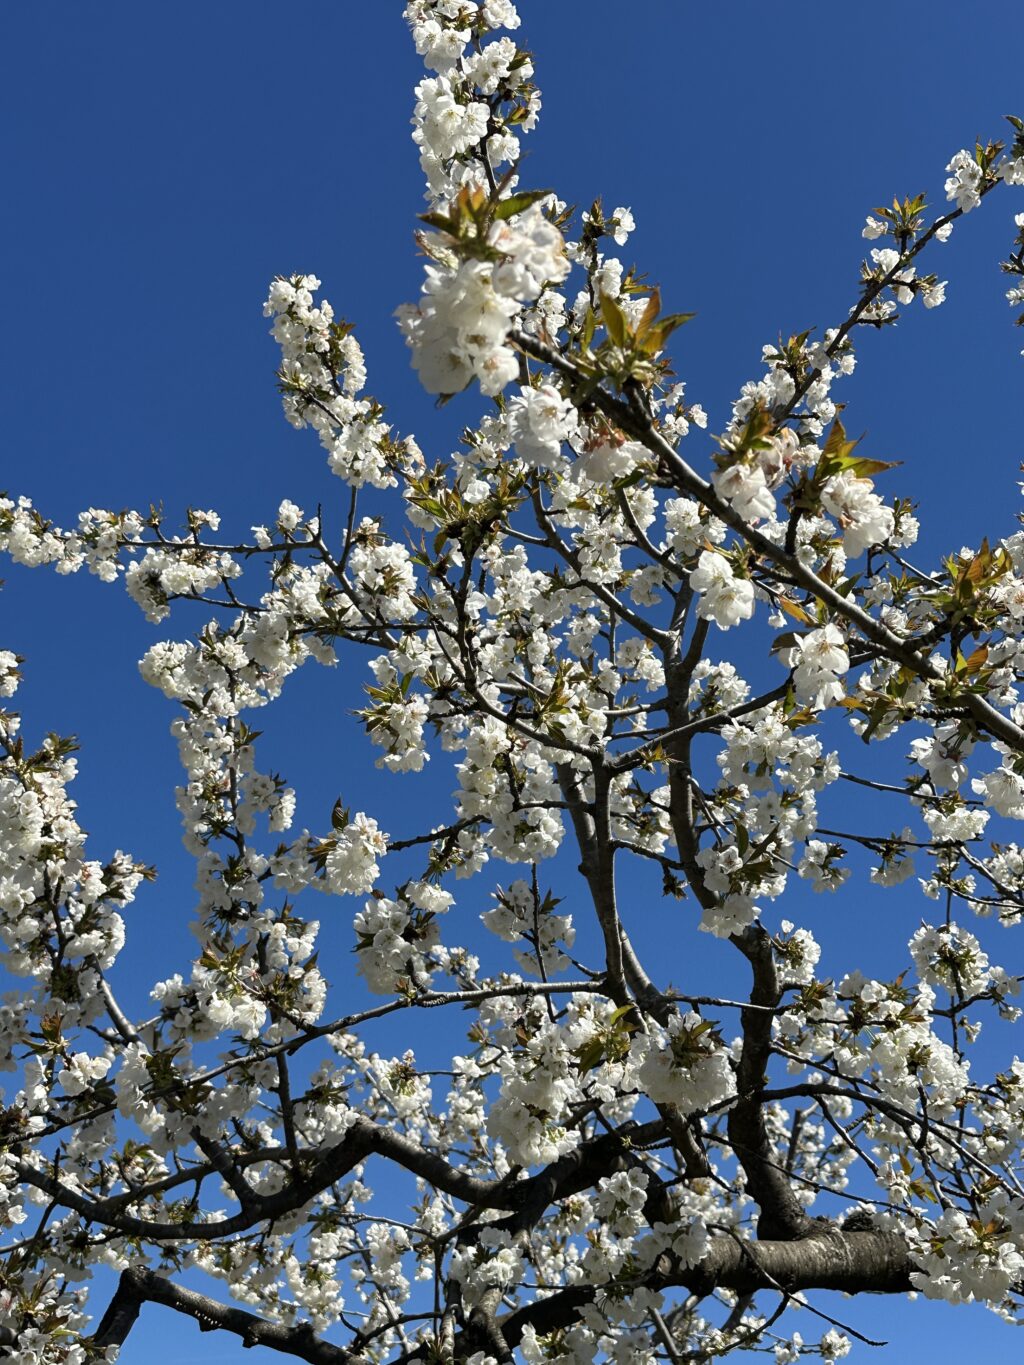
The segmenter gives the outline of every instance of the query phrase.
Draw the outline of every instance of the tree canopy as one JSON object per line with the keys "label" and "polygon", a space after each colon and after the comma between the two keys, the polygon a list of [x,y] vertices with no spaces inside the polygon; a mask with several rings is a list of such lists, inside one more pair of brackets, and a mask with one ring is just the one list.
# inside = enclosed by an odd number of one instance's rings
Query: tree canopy
{"label": "tree canopy", "polygon": [[[673,369],[672,348],[692,317],[618,254],[636,226],[629,207],[569,204],[529,179],[522,148],[539,120],[540,97],[511,0],[409,0],[405,16],[427,72],[415,90],[414,131],[428,196],[415,236],[424,260],[421,296],[397,315],[418,381],[442,405],[465,392],[477,414],[448,459],[396,428],[369,385],[360,343],[308,274],[275,278],[266,297],[286,421],[314,431],[339,482],[336,502],[311,512],[287,499],[244,539],[212,510],[87,510],[66,529],[17,494],[0,499],[0,549],[16,563],[122,583],[151,623],[201,603],[206,625],[147,650],[141,676],[173,702],[183,779],[176,796],[197,884],[196,957],[153,984],[151,1013],[137,1018],[119,1003],[125,908],[156,873],[129,853],[88,850],[72,796],[74,741],[21,733],[15,713],[0,712],[0,939],[6,971],[21,980],[0,1006],[0,1067],[15,1075],[0,1107],[0,1358],[57,1365],[115,1358],[146,1303],[311,1363],[704,1361],[748,1348],[840,1359],[860,1332],[819,1307],[813,1291],[922,1295],[1019,1317],[1024,1286],[1024,1064],[1012,1052],[1021,976],[993,959],[1024,914],[1024,857],[1012,824],[1024,817],[1024,532],[1005,529],[922,566],[913,502],[887,493],[895,463],[873,440],[855,440],[833,387],[854,370],[857,338],[945,300],[940,251],[963,217],[1024,186],[1024,122],[951,156],[938,210],[917,194],[870,210],[865,257],[846,317],[768,345],[717,436]],[[353,725],[395,787],[386,813],[345,790],[317,828],[295,832],[296,791],[260,759],[265,710],[304,665],[359,670],[370,680]],[[682,927],[743,968],[733,997],[707,992],[699,969],[638,949],[646,906],[660,895]],[[892,936],[888,975],[865,975],[857,957],[858,878],[915,900],[919,928]],[[800,878],[850,916],[849,964],[838,978],[819,974],[819,943],[787,910]],[[403,805],[402,778],[431,762],[452,773],[447,808]],[[319,952],[316,891],[351,918],[353,962]],[[1015,312],[1024,304],[1024,213],[1015,213],[1003,264]],[[399,1014],[415,1028],[415,1046],[395,1057],[375,1050],[374,1024]],[[22,659],[0,651],[0,698],[15,695]],[[351,1008],[354,977],[378,1002]]]}

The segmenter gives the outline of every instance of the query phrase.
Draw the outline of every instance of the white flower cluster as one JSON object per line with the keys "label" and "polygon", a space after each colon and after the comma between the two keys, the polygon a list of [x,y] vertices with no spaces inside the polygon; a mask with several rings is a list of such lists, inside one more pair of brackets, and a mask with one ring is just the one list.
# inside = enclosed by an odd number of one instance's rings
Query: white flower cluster
{"label": "white flower cluster", "polygon": [[729,560],[722,554],[705,549],[699,556],[696,568],[689,574],[689,582],[694,591],[700,594],[698,613],[703,619],[712,620],[723,631],[753,616],[754,588],[749,579],[738,576]]}
{"label": "white flower cluster", "polygon": [[864,1038],[858,1029],[836,1049],[835,1063],[840,1073],[852,1077],[869,1076],[895,1104],[913,1106],[925,1088],[930,1109],[937,1117],[952,1113],[968,1092],[968,1065],[930,1028],[934,993],[928,985],[920,986],[909,1010],[906,994],[877,981],[865,980],[859,972],[849,973],[839,984],[838,997],[856,1002],[850,1014],[871,1022],[871,1033]]}
{"label": "white flower cluster", "polygon": [[835,624],[830,623],[795,638],[792,649],[780,651],[780,657],[793,671],[793,681],[797,700],[810,703],[815,709],[824,709],[843,697],[844,691],[841,679],[849,669],[850,663],[846,639],[842,631]]}
{"label": "white flower cluster", "polygon": [[0,495],[0,550],[8,554],[14,562],[30,567],[53,564],[59,574],[71,574],[84,566],[103,581],[112,582],[122,569],[117,559],[123,547],[140,539],[145,523],[140,514],[133,511],[115,513],[93,508],[80,514],[76,531],[67,532],[54,528],[39,515],[28,498],[11,499]]}
{"label": "white flower cluster", "polygon": [[[124,944],[124,923],[118,909],[131,902],[146,870],[119,851],[105,866],[84,858],[85,836],[74,817],[75,806],[65,789],[76,773],[75,760],[62,754],[60,741],[53,737],[27,763],[15,738],[18,718],[4,712],[0,718],[0,956],[10,973],[33,976],[43,985],[67,972],[77,980],[65,1014],[69,1025],[90,1023],[100,1011],[99,972],[111,966]],[[51,887],[59,889],[54,901]]]}
{"label": "white flower cluster", "polygon": [[973,154],[966,150],[960,150],[953,157],[946,167],[949,177],[945,183],[946,199],[955,202],[958,209],[966,214],[978,206],[981,201],[980,191],[983,180],[982,168]]}
{"label": "white flower cluster", "polygon": [[285,415],[294,427],[313,426],[328,455],[329,468],[354,489],[367,485],[382,488],[397,486],[396,469],[416,468],[422,459],[416,443],[409,438],[399,442],[392,437],[390,427],[380,419],[381,410],[372,399],[357,399],[367,380],[361,347],[345,325],[335,323],[333,310],[326,300],[315,306],[313,296],[321,281],[311,274],[273,280],[263,314],[274,319],[271,333],[282,348],[281,384]]}
{"label": "white flower cluster", "polygon": [[971,782],[972,791],[983,798],[985,805],[997,811],[1001,817],[1016,819],[1024,819],[1024,780],[1013,768],[1002,767]]}
{"label": "white flower cluster", "polygon": [[533,741],[517,740],[496,720],[486,717],[470,727],[464,740],[466,759],[455,767],[461,782],[457,797],[459,819],[485,819],[490,823],[485,838],[490,850],[509,863],[536,862],[556,854],[565,833],[560,811],[551,804],[559,800],[560,794],[552,763],[544,755],[541,746]]}
{"label": "white flower cluster", "polygon": [[472,259],[427,266],[420,303],[399,310],[399,319],[421,382],[429,393],[456,394],[476,378],[484,394],[497,395],[520,374],[518,355],[506,341],[525,304],[537,300],[547,284],[559,284],[571,269],[561,233],[536,204],[509,220],[493,224],[486,239],[491,260]]}
{"label": "white flower cluster", "polygon": [[501,1058],[498,1065],[502,1088],[485,1119],[488,1134],[505,1148],[510,1162],[528,1166],[550,1162],[575,1149],[580,1141],[579,1131],[567,1123],[573,1106],[581,1097],[576,1059],[566,1045],[560,1030],[545,1020],[534,1019],[524,1042]]}
{"label": "white flower cluster", "polygon": [[974,1217],[954,1208],[947,1208],[924,1233],[915,1252],[915,1260],[920,1268],[911,1275],[912,1282],[926,1297],[954,1303],[971,1302],[975,1300],[998,1303],[1019,1283],[1024,1269],[1024,1200],[995,1194]]}
{"label": "white flower cluster", "polygon": [[565,970],[571,963],[558,944],[570,949],[576,939],[571,916],[554,914],[553,909],[558,902],[549,895],[541,898],[527,881],[520,880],[494,893],[498,905],[481,915],[482,922],[500,938],[509,943],[528,943],[528,948],[515,948],[516,961],[525,972],[546,978]]}
{"label": "white flower cluster", "polygon": [[[416,0],[405,8],[416,46],[437,74],[419,83],[413,127],[431,202],[452,229],[424,243],[435,262],[428,266],[419,304],[399,309],[400,326],[413,353],[413,363],[428,393],[457,394],[475,378],[486,395],[497,395],[519,375],[519,359],[507,340],[525,305],[536,303],[548,286],[558,286],[571,269],[562,235],[538,203],[514,204],[516,177],[495,175],[500,166],[518,161],[521,135],[535,126],[539,109],[530,59],[508,36],[483,43],[483,35],[497,27],[517,28],[520,20],[512,4],[462,5]],[[459,215],[471,204],[471,221]]]}
{"label": "white flower cluster", "polygon": [[787,1340],[777,1342],[773,1349],[775,1365],[795,1365],[803,1356],[816,1355],[826,1362],[833,1362],[843,1358],[850,1353],[852,1343],[849,1338],[833,1327],[823,1334],[818,1342],[807,1342],[801,1333],[796,1332]]}
{"label": "white flower cluster", "polygon": [[[323,865],[323,889],[334,895],[361,894],[370,891],[379,876],[380,868],[377,860],[387,851],[387,836],[378,829],[377,821],[361,812],[350,818],[345,817],[343,827],[336,833],[315,845],[315,852]],[[289,864],[278,875],[282,880],[289,874],[294,877],[294,868]]]}
{"label": "white flower cluster", "polygon": [[682,1267],[692,1267],[700,1264],[707,1254],[710,1238],[703,1216],[698,1215],[689,1222],[682,1218],[677,1222],[667,1223],[656,1220],[650,1223],[651,1235],[639,1240],[636,1245],[636,1255],[642,1265],[652,1264],[664,1253],[669,1253]]}
{"label": "white flower cluster", "polygon": [[242,573],[240,566],[230,554],[207,551],[180,543],[180,549],[147,549],[143,557],[129,565],[125,577],[127,591],[152,623],[160,622],[170,614],[169,602],[176,597],[199,597]]}
{"label": "white flower cluster", "polygon": [[356,915],[354,925],[357,937],[358,969],[372,992],[379,994],[392,994],[403,979],[419,990],[429,988],[429,976],[439,966],[439,959],[431,952],[440,943],[436,915],[445,912],[454,901],[451,894],[427,883],[415,882],[407,884],[396,900],[381,895],[367,901],[363,911]]}
{"label": "white flower cluster", "polygon": [[[728,441],[740,437],[744,425],[758,407],[772,415],[786,412],[796,399],[797,387],[794,369],[797,362],[808,370],[807,385],[795,413],[799,421],[800,435],[817,438],[836,415],[836,405],[830,395],[831,387],[837,378],[851,374],[857,364],[849,337],[840,337],[837,329],[828,329],[820,341],[804,340],[798,356],[783,354],[773,345],[764,345],[762,355],[768,370],[762,380],[745,382],[737,400],[733,403],[731,420],[726,435]],[[798,460],[805,458],[789,444],[790,438],[782,436],[784,443],[779,452],[770,454],[764,472],[769,486],[772,481],[771,473],[779,455],[796,455]]]}
{"label": "white flower cluster", "polygon": [[843,548],[848,557],[856,558],[872,545],[882,544],[891,538],[895,529],[895,517],[892,509],[886,506],[879,495],[875,493],[871,479],[859,477],[847,470],[829,477],[821,489],[821,504],[824,510],[837,521],[843,537]]}
{"label": "white flower cluster", "polygon": [[807,841],[805,853],[798,867],[799,876],[812,881],[814,892],[835,891],[851,876],[850,869],[839,866],[838,860],[843,857],[845,851],[841,845],[827,843],[817,839]]}
{"label": "white flower cluster", "polygon": [[73,1096],[81,1094],[90,1088],[95,1081],[103,1078],[111,1068],[112,1056],[93,1056],[79,1052],[68,1057],[64,1066],[57,1071],[57,1079],[67,1095]]}
{"label": "white flower cluster", "polygon": [[673,1016],[666,1030],[651,1023],[649,1032],[637,1035],[631,1049],[631,1062],[637,1066],[637,1079],[646,1094],[655,1102],[671,1105],[684,1115],[706,1111],[719,1105],[736,1091],[728,1050],[718,1040],[711,1025],[697,1013]]}
{"label": "white flower cluster", "polygon": [[540,106],[539,95],[531,83],[533,69],[528,57],[508,37],[480,43],[467,52],[475,31],[481,39],[490,30],[519,28],[520,20],[512,0],[467,0],[409,0],[404,13],[417,50],[437,76],[425,78],[415,89],[417,100],[413,118],[413,139],[419,149],[420,162],[433,203],[443,202],[461,185],[480,178],[482,157],[494,172],[505,162],[514,163],[521,153],[518,134],[535,128]]}
{"label": "white flower cluster", "polygon": [[[817,794],[839,777],[838,755],[825,752],[818,737],[797,731],[787,724],[783,707],[767,707],[721,728],[725,745],[716,758],[722,773],[723,797],[736,824],[736,837],[711,843],[697,853],[697,863],[702,870],[705,890],[716,899],[704,910],[701,927],[722,938],[746,928],[757,917],[757,898],[777,899],[785,889],[795,844],[812,837],[817,821]],[[818,848],[809,846],[800,869],[803,875],[819,876]],[[726,678],[730,701],[746,694],[732,678]],[[836,854],[822,844],[820,858],[834,868]]]}
{"label": "white flower cluster", "polygon": [[677,497],[667,499],[663,506],[667,544],[683,557],[690,557],[696,554],[706,540],[718,544],[725,538],[726,526],[716,518],[707,516],[699,503],[688,498]]}
{"label": "white flower cluster", "polygon": [[567,463],[561,456],[562,444],[574,438],[579,426],[579,415],[575,406],[552,384],[546,383],[536,388],[523,388],[509,403],[509,434],[519,458],[532,467],[566,472]]}
{"label": "white flower cluster", "polygon": [[973,996],[986,990],[992,978],[988,958],[976,936],[952,922],[940,926],[924,925],[914,934],[909,946],[920,980],[931,985],[938,985],[961,997]]}
{"label": "white flower cluster", "polygon": [[789,476],[798,472],[817,459],[819,451],[813,443],[801,443],[797,433],[790,428],[784,428],[770,438],[763,440],[752,456],[729,464],[714,475],[713,482],[717,494],[731,505],[739,515],[752,524],[760,520],[774,520],[776,513],[776,500],[773,491]]}

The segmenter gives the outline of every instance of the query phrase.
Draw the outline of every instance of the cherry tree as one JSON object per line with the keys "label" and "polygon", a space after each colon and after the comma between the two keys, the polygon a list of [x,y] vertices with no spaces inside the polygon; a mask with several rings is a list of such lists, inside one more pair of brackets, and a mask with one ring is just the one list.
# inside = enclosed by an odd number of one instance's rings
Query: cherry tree
{"label": "cherry tree", "polygon": [[[847,317],[767,347],[718,436],[671,366],[672,335],[690,320],[617,255],[635,225],[628,207],[571,208],[519,164],[541,104],[512,0],[409,0],[405,16],[427,72],[415,90],[414,130],[429,200],[416,236],[425,261],[421,297],[398,312],[418,381],[441,402],[466,390],[478,416],[446,460],[395,430],[368,384],[360,343],[306,274],[273,280],[267,299],[287,422],[314,431],[340,484],[337,503],[311,514],[286,500],[241,542],[199,508],[170,526],[159,513],[89,509],[67,530],[18,496],[0,498],[0,546],[15,562],[120,583],[154,624],[182,603],[206,604],[207,625],[147,650],[141,675],[171,700],[184,777],[176,795],[199,894],[196,959],[154,985],[147,1018],[118,1004],[124,910],[154,871],[125,852],[91,854],[68,789],[77,765],[69,739],[21,735],[17,715],[0,711],[0,934],[6,971],[25,981],[0,1006],[0,1067],[14,1074],[0,1110],[0,1357],[24,1364],[113,1360],[145,1305],[317,1364],[706,1361],[738,1350],[841,1359],[860,1330],[825,1311],[816,1289],[978,1302],[1018,1321],[1024,1293],[1024,1069],[998,1020],[1017,1021],[1020,976],[989,958],[1024,915],[1024,858],[1011,823],[1024,817],[1024,531],[1007,532],[922,568],[912,503],[885,495],[891,463],[848,435],[832,386],[853,370],[861,329],[886,329],[904,308],[942,304],[941,245],[966,215],[1024,182],[1024,123],[1014,118],[1005,139],[953,152],[938,213],[918,195],[872,211],[863,228],[867,254]],[[353,723],[395,784],[387,817],[345,792],[315,830],[294,831],[295,791],[260,762],[261,713],[305,664],[366,669],[366,703]],[[921,928],[892,940],[887,978],[820,974],[816,938],[786,917],[799,878],[855,916],[858,872],[917,901]],[[743,969],[735,999],[706,995],[684,961],[642,960],[638,885],[662,890],[682,925]],[[378,1002],[353,1011],[350,963],[317,955],[316,891],[351,915],[355,971]],[[398,1013],[423,1024],[444,1066],[375,1050],[374,1024]],[[402,809],[402,776],[430,762],[451,773],[448,809]],[[1024,213],[1017,213],[1007,260],[1010,304],[1024,304]],[[877,825],[847,830],[843,810],[853,786],[876,796]],[[0,652],[0,697],[15,694],[21,659]],[[975,1045],[990,1020],[1001,1052],[995,1063]]]}

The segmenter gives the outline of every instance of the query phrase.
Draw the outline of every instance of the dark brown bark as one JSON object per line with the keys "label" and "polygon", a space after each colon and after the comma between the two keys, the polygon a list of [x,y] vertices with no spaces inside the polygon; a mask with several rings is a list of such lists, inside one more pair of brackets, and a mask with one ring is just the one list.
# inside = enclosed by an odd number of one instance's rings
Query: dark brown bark
{"label": "dark brown bark", "polygon": [[134,1267],[122,1273],[118,1288],[93,1338],[97,1346],[122,1345],[146,1302],[162,1304],[194,1319],[202,1330],[224,1330],[240,1337],[244,1347],[264,1346],[318,1365],[349,1365],[358,1358],[353,1353],[319,1339],[307,1324],[295,1327],[269,1322],[239,1308],[228,1306],[195,1291],[178,1286],[170,1280],[144,1267]]}
{"label": "dark brown bark", "polygon": [[738,1099],[729,1111],[727,1129],[730,1142],[746,1174],[748,1191],[759,1205],[758,1236],[761,1241],[803,1237],[816,1225],[801,1206],[768,1137],[761,1093],[766,1083],[774,1014],[781,995],[770,937],[760,925],[753,925],[731,939],[751,964],[753,980],[749,1003],[755,1007],[741,1011],[743,1039],[737,1073]]}
{"label": "dark brown bark", "polygon": [[[640,1283],[655,1290],[678,1286],[703,1297],[718,1288],[745,1294],[768,1289],[792,1293],[821,1288],[846,1293],[906,1293],[913,1288],[910,1277],[913,1266],[904,1240],[896,1234],[823,1229],[816,1235],[798,1240],[745,1242],[727,1235],[713,1238],[706,1259],[696,1268],[674,1268],[663,1257]],[[582,1308],[600,1293],[602,1286],[574,1286],[512,1312],[501,1324],[502,1335],[511,1347],[519,1343],[528,1324],[542,1335],[575,1322]]]}

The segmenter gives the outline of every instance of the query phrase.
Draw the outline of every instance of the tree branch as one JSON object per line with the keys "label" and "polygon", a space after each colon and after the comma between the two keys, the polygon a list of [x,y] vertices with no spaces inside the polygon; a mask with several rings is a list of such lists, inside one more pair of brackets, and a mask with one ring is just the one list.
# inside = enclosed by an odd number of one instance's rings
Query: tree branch
{"label": "tree branch", "polygon": [[[914,1289],[910,1277],[914,1268],[905,1240],[896,1233],[839,1231],[823,1229],[814,1236],[795,1241],[743,1242],[730,1236],[714,1237],[704,1260],[697,1267],[674,1267],[664,1255],[635,1285],[657,1290],[681,1286],[703,1297],[717,1288],[744,1294],[763,1289],[781,1289],[789,1293],[819,1288],[846,1293],[905,1293]],[[501,1323],[502,1335],[511,1347],[518,1344],[528,1324],[541,1336],[576,1321],[582,1309],[604,1292],[607,1286],[583,1285],[571,1287],[515,1310]]]}
{"label": "tree branch", "polygon": [[781,995],[770,936],[760,925],[752,925],[731,939],[751,964],[753,979],[750,1001],[756,1008],[741,1011],[743,1041],[737,1072],[738,1098],[728,1113],[727,1128],[730,1142],[746,1174],[748,1190],[759,1206],[758,1239],[803,1238],[816,1223],[805,1213],[785,1173],[776,1160],[765,1122],[762,1094],[771,1047],[772,1023]]}
{"label": "tree branch", "polygon": [[194,1319],[203,1331],[224,1330],[241,1337],[243,1347],[264,1346],[318,1365],[352,1365],[361,1358],[346,1350],[317,1338],[308,1323],[294,1326],[270,1322],[246,1311],[223,1304],[203,1294],[176,1285],[166,1278],[144,1267],[132,1267],[122,1273],[118,1288],[93,1337],[94,1344],[102,1348],[123,1344],[145,1302],[160,1303]]}

